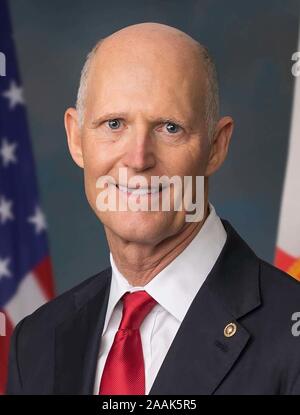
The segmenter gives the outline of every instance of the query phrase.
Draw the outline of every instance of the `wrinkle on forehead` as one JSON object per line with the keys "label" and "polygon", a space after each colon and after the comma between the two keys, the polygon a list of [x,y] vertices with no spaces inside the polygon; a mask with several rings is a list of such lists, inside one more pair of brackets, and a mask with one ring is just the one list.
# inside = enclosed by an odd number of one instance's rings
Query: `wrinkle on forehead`
{"label": "wrinkle on forehead", "polygon": [[110,74],[110,80],[115,72],[120,80],[120,72],[123,73],[124,81],[130,82],[132,78],[139,78],[152,79],[155,85],[170,86],[188,90],[192,101],[196,103],[203,102],[206,86],[206,77],[198,42],[180,30],[166,25],[155,23],[142,23],[124,28],[103,39],[91,64],[90,71],[90,87],[101,84],[100,79],[105,82],[106,74]]}

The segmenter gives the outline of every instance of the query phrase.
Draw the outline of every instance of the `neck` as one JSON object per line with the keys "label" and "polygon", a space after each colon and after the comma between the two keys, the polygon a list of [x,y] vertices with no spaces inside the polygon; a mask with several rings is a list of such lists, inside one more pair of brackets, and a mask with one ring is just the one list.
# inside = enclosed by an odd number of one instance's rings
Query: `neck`
{"label": "neck", "polygon": [[198,233],[203,225],[209,213],[208,203],[206,205],[205,214],[202,222],[191,222],[186,224],[180,232],[154,245],[140,244],[124,240],[105,227],[108,243],[116,265],[118,269],[131,285],[136,286],[144,286],[150,281],[163,269],[170,263],[185,249]]}

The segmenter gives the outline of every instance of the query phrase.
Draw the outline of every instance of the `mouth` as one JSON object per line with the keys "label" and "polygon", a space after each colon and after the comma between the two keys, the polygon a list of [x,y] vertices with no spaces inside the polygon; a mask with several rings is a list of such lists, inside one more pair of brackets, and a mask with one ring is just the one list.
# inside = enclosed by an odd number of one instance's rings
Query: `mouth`
{"label": "mouth", "polygon": [[154,187],[154,186],[134,188],[132,187],[124,186],[120,184],[116,184],[116,186],[120,192],[121,192],[128,195],[134,194],[136,196],[143,196],[156,194],[161,193],[164,188],[160,183],[159,186]]}

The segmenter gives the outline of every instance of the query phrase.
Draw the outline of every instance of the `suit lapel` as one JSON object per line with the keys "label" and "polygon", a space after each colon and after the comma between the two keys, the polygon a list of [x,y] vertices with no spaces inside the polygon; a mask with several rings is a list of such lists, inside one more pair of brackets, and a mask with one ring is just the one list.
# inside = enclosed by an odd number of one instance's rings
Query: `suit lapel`
{"label": "suit lapel", "polygon": [[[166,356],[150,391],[149,395],[162,394],[213,394],[239,357],[250,339],[250,333],[236,320],[260,306],[259,283],[259,263],[257,257],[233,229],[227,221],[223,221],[227,234],[227,241],[215,265],[197,294],[182,323]],[[237,327],[236,333],[230,337],[224,337],[224,327],[231,322],[235,323]]]}
{"label": "suit lapel", "polygon": [[[238,320],[240,318],[260,306],[259,279],[259,260],[226,220],[222,221],[227,231],[227,240],[217,261],[206,280],[196,295],[172,343],[149,393],[150,395],[161,394],[213,394],[235,363],[246,346],[251,336]],[[55,343],[55,371],[54,394],[92,394],[99,348],[108,302],[111,278],[111,269],[109,268],[91,281],[80,291],[74,294],[74,311],[56,328]],[[233,337],[224,337],[224,327],[232,321],[237,325],[237,331]]]}
{"label": "suit lapel", "polygon": [[55,367],[54,394],[93,394],[93,386],[102,330],[104,324],[110,288],[111,274],[111,270],[109,269],[101,273],[79,292],[74,294],[74,302],[75,312],[71,313],[69,317],[56,328],[55,339]]}
{"label": "suit lapel", "polygon": [[238,325],[236,334],[230,338],[226,338],[223,333],[226,325],[231,322],[236,322],[232,316],[221,308],[219,303],[208,289],[200,290],[196,300],[190,308],[169,350],[151,390],[149,395],[162,394],[170,395],[185,394],[212,394],[230,369],[246,345],[250,337],[248,333],[242,326]]}

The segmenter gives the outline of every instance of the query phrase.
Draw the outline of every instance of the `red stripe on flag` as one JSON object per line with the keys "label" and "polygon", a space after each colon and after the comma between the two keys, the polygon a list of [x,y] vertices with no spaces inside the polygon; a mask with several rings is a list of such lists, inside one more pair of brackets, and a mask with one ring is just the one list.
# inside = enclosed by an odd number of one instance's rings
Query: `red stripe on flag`
{"label": "red stripe on flag", "polygon": [[[1,332],[0,333],[0,395],[4,395],[6,388],[7,377],[8,363],[8,358],[10,341],[10,337],[12,333],[13,329],[13,326],[8,317],[6,313],[1,309],[0,310],[1,314],[0,316],[1,320],[4,315],[5,317],[5,335],[3,336]],[[0,331],[2,330],[3,327],[0,327]]]}
{"label": "red stripe on flag", "polygon": [[279,248],[276,248],[275,261],[275,266],[286,272],[290,267],[296,260],[296,258],[288,254]]}
{"label": "red stripe on flag", "polygon": [[49,256],[47,256],[34,268],[33,273],[40,286],[44,293],[48,300],[55,296],[55,291],[53,273],[52,265]]}
{"label": "red stripe on flag", "polygon": [[289,274],[295,278],[300,281],[300,258],[296,258],[288,254],[282,250],[278,248],[276,250],[275,260],[274,262],[277,267]]}

